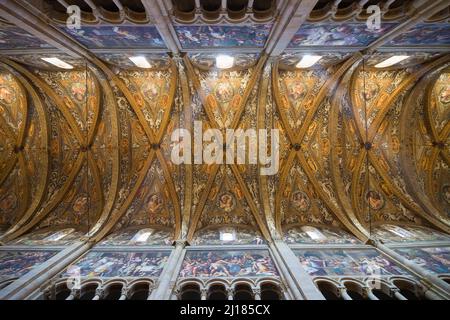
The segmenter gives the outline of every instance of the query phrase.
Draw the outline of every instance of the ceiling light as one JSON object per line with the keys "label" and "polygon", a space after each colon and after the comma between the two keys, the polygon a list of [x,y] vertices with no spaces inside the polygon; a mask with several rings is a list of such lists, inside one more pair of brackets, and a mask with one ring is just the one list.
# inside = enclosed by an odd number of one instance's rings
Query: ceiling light
{"label": "ceiling light", "polygon": [[218,55],[216,58],[216,64],[217,68],[223,69],[227,69],[233,67],[234,63],[234,58],[230,56],[226,55]]}
{"label": "ceiling light", "polygon": [[136,66],[140,68],[144,68],[147,69],[152,67],[148,61],[145,56],[132,56],[134,57],[129,57],[129,58]]}
{"label": "ceiling light", "polygon": [[377,68],[384,68],[389,67],[398,63],[409,58],[409,56],[401,55],[397,56],[393,56],[380,63],[374,66]]}
{"label": "ceiling light", "polygon": [[220,233],[220,240],[223,241],[231,241],[235,240],[235,237],[233,233],[223,232],[224,233]]}
{"label": "ceiling light", "polygon": [[322,59],[322,56],[314,55],[306,55],[302,57],[301,61],[297,63],[296,67],[299,68],[308,68],[312,66]]}
{"label": "ceiling light", "polygon": [[65,69],[73,69],[73,66],[67,63],[56,57],[50,57],[48,58],[40,58],[43,60],[60,68]]}

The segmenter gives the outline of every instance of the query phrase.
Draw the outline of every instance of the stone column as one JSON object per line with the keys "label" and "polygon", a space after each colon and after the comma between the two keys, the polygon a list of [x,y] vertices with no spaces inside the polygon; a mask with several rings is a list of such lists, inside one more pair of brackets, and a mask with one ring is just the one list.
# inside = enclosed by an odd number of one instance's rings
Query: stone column
{"label": "stone column", "polygon": [[201,300],[207,300],[207,296],[208,290],[206,288],[202,288],[201,291]]}
{"label": "stone column", "polygon": [[450,299],[450,285],[432,273],[407,259],[390,248],[384,245],[377,241],[372,241],[372,245],[379,249],[382,252],[397,262],[404,266],[417,275],[427,284],[426,287],[430,286],[432,290],[439,294],[443,298]]}
{"label": "stone column", "polygon": [[72,289],[70,295],[64,300],[73,300],[80,297],[80,289]]}
{"label": "stone column", "polygon": [[178,276],[185,253],[186,241],[177,240],[179,241],[175,241],[175,247],[172,251],[166,264],[156,284],[155,289],[149,297],[148,300],[168,300],[171,296],[172,290]]}
{"label": "stone column", "polygon": [[234,296],[234,292],[233,288],[227,288],[228,300],[234,300],[233,294]]}
{"label": "stone column", "polygon": [[399,290],[400,289],[395,289],[393,290],[394,294],[394,297],[398,299],[399,300],[409,300],[401,294]]}
{"label": "stone column", "polygon": [[102,288],[97,288],[95,292],[95,296],[91,299],[94,300],[99,300],[103,298],[104,294],[104,289]]}
{"label": "stone column", "polygon": [[365,288],[366,294],[368,299],[371,300],[379,300],[379,298],[374,295],[371,289],[372,288]]}
{"label": "stone column", "polygon": [[259,288],[254,288],[253,291],[254,295],[254,299],[257,300],[261,300],[261,289]]}
{"label": "stone column", "polygon": [[325,299],[317,287],[316,287],[308,273],[302,268],[298,259],[288,245],[281,240],[275,240],[269,244],[273,257],[282,276],[287,281],[288,285],[292,292],[294,299],[299,300],[325,300]]}
{"label": "stone column", "polygon": [[126,286],[124,286],[121,291],[121,297],[120,295],[119,300],[126,300],[128,297],[128,292],[129,294],[128,287]]}
{"label": "stone column", "polygon": [[343,300],[353,300],[348,294],[346,288],[344,287],[345,288],[340,288],[340,293]]}
{"label": "stone column", "polygon": [[7,287],[0,291],[0,300],[21,300],[25,299],[49,280],[62,271],[71,263],[77,259],[88,250],[90,249],[93,244],[88,242],[76,242],[58,253],[48,260],[33,269],[15,281]]}

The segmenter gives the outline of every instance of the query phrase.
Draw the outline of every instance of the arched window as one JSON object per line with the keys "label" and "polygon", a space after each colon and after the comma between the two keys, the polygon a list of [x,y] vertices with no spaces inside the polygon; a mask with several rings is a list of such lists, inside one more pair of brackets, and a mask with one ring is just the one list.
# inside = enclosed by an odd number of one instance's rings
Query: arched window
{"label": "arched window", "polygon": [[248,284],[238,284],[240,285],[236,285],[233,299],[236,300],[254,300],[253,292],[251,288]]}
{"label": "arched window", "polygon": [[107,288],[105,290],[105,296],[104,294],[103,300],[119,300],[120,296],[121,297],[123,285],[121,284],[114,284],[107,286]]}
{"label": "arched window", "polygon": [[419,294],[419,291],[417,285],[409,281],[398,279],[400,280],[394,280],[393,282],[395,286],[399,289],[400,294],[404,296],[407,300],[421,300],[425,297]]}
{"label": "arched window", "polygon": [[228,300],[228,297],[227,292],[224,285],[217,284],[210,287],[208,291],[208,300]]}
{"label": "arched window", "polygon": [[391,296],[387,294],[387,293],[380,289],[372,289],[372,293],[380,300],[396,300]]}
{"label": "arched window", "polygon": [[316,284],[318,288],[321,292],[323,296],[324,296],[326,300],[340,300],[337,287],[331,283],[326,281],[320,281],[316,283]]}
{"label": "arched window", "polygon": [[96,290],[98,285],[96,284],[89,284],[83,287],[82,288],[80,294],[80,300],[91,300],[94,298]]}
{"label": "arched window", "polygon": [[348,281],[344,283],[344,285],[346,288],[347,293],[351,298],[353,300],[366,300],[366,297],[365,297],[363,288],[361,284],[352,281]]}
{"label": "arched window", "polygon": [[128,299],[129,300],[147,300],[147,299],[149,295],[149,284],[145,283],[141,283],[134,285],[132,288],[131,293]]}
{"label": "arched window", "polygon": [[198,284],[187,284],[183,286],[181,290],[180,297],[181,300],[201,300],[201,297],[200,288]]}
{"label": "arched window", "polygon": [[266,283],[261,285],[261,300],[281,300],[282,298],[281,289],[280,291],[279,287],[274,284],[268,283]]}

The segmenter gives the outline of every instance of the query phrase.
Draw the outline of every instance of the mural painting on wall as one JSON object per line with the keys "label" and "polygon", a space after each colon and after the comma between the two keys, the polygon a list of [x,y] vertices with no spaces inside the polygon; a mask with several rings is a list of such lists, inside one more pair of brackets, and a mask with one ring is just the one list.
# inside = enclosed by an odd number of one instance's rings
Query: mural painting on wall
{"label": "mural painting on wall", "polygon": [[426,228],[407,226],[383,225],[374,230],[374,236],[379,239],[385,242],[400,242],[423,241],[449,241],[450,237],[442,233]]}
{"label": "mural painting on wall", "polygon": [[83,232],[77,231],[73,228],[67,228],[60,230],[53,230],[41,232],[37,232],[30,234],[24,236],[9,243],[11,245],[36,245],[34,246],[43,245],[68,245],[81,238],[84,234]]}
{"label": "mural painting on wall", "polygon": [[450,274],[450,247],[436,247],[434,248],[407,248],[397,249],[396,251],[409,260],[418,265],[434,273],[439,274]]}
{"label": "mural painting on wall", "polygon": [[82,26],[81,30],[64,28],[65,31],[71,35],[77,40],[89,48],[118,48],[122,47],[153,48],[165,48],[165,44],[155,26]]}
{"label": "mural painting on wall", "polygon": [[235,277],[240,276],[247,277],[270,276],[277,276],[278,273],[268,251],[252,251],[189,251],[184,259],[180,273],[180,277]]}
{"label": "mural painting on wall", "polygon": [[298,31],[296,32],[289,45],[289,47],[294,48],[300,46],[328,46],[332,45],[336,46],[365,46],[369,44],[385,33],[393,28],[395,24],[382,23],[380,30],[368,30],[366,23],[342,23],[340,24],[328,24],[324,25],[316,24],[308,24],[302,25]]}
{"label": "mural painting on wall", "polygon": [[175,26],[175,30],[177,34],[182,47],[187,49],[203,47],[263,47],[271,30],[272,24],[258,24],[260,25],[236,26],[225,25],[223,26]]}
{"label": "mural painting on wall", "polygon": [[115,233],[111,235],[100,243],[98,244],[102,246],[106,246],[137,245],[172,245],[173,234],[171,231],[165,230],[159,230],[151,228],[146,228],[144,229],[135,229],[120,231]]}
{"label": "mural painting on wall", "polygon": [[346,275],[359,276],[365,276],[402,275],[407,273],[388,259],[375,250],[339,250],[295,250],[295,253],[304,269],[312,276],[342,276]]}
{"label": "mural painting on wall", "polygon": [[[74,268],[79,268],[79,273],[81,277],[156,277],[160,275],[164,266],[167,261],[170,254],[170,251],[158,252],[96,252],[94,251],[89,253],[67,269],[70,270],[74,270]],[[62,276],[70,276],[70,274],[67,270]]]}
{"label": "mural painting on wall", "polygon": [[45,42],[21,29],[14,26],[8,27],[3,25],[0,29],[0,49],[16,49],[39,48],[51,48],[51,46]]}
{"label": "mural painting on wall", "polygon": [[222,244],[226,245],[249,244],[254,244],[259,245],[265,243],[260,233],[254,230],[245,228],[223,227],[225,228],[208,229],[202,230],[197,233],[194,238],[191,244],[194,245],[218,245]]}
{"label": "mural painting on wall", "polygon": [[415,45],[450,45],[450,26],[446,23],[442,23],[440,24],[419,24],[404,32],[400,35],[392,40],[389,44],[394,46]]}
{"label": "mural painting on wall", "polygon": [[8,251],[0,252],[0,280],[6,279],[12,277],[19,277],[25,274],[32,269],[43,263],[49,259],[57,253],[56,251],[16,251],[12,252]]}
{"label": "mural painting on wall", "polygon": [[302,244],[312,243],[335,244],[356,244],[361,242],[346,232],[339,229],[321,228],[310,226],[302,226],[300,227],[294,227],[290,228],[285,232],[284,239],[287,243],[291,244],[295,244],[297,243]]}

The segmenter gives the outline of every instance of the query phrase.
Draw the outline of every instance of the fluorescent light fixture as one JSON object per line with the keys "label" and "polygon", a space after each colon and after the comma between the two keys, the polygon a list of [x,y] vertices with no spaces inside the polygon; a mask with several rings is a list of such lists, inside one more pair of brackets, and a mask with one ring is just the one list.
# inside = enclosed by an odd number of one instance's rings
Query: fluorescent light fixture
{"label": "fluorescent light fixture", "polygon": [[316,240],[326,240],[327,238],[324,234],[317,229],[318,228],[307,226],[305,226],[301,228],[311,239]]}
{"label": "fluorescent light fixture", "polygon": [[218,55],[216,58],[216,67],[222,69],[227,69],[233,67],[234,63],[234,58],[230,56],[226,55]]}
{"label": "fluorescent light fixture", "polygon": [[220,240],[223,241],[231,241],[235,240],[235,237],[233,233],[223,232],[224,233],[220,233]]}
{"label": "fluorescent light fixture", "polygon": [[409,56],[404,55],[401,55],[397,56],[393,56],[380,63],[376,65],[375,64],[375,68],[384,68],[389,67],[398,63],[409,58]]}
{"label": "fluorescent light fixture", "polygon": [[130,242],[142,243],[146,242],[152,233],[152,230],[150,229],[142,229],[133,236]]}
{"label": "fluorescent light fixture", "polygon": [[140,68],[144,68],[146,69],[151,68],[151,65],[148,61],[145,56],[131,56],[133,57],[129,57],[129,58],[136,66]]}
{"label": "fluorescent light fixture", "polygon": [[307,68],[311,67],[317,63],[318,61],[322,59],[322,56],[314,55],[306,55],[302,57],[302,58],[299,63],[295,66],[298,68]]}
{"label": "fluorescent light fixture", "polygon": [[73,69],[73,66],[67,63],[56,57],[49,57],[47,58],[40,58],[43,60],[60,68],[65,69]]}

